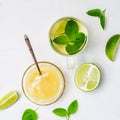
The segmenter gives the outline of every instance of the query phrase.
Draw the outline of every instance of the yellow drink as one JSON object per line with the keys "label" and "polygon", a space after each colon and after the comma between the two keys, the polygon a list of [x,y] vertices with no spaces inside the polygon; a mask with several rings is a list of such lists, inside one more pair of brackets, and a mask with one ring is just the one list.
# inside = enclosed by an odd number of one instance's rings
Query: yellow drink
{"label": "yellow drink", "polygon": [[86,27],[83,23],[83,22],[76,18],[70,17],[66,17],[62,18],[56,21],[52,26],[49,33],[50,42],[53,49],[57,52],[63,55],[67,55],[65,56],[77,54],[79,52],[86,46],[88,39],[88,32]]}
{"label": "yellow drink", "polygon": [[39,65],[42,72],[42,76],[39,76],[39,74],[37,69],[34,64],[28,68],[24,74],[22,83],[23,89],[24,92],[28,99],[29,99],[33,102],[40,105],[46,105],[50,104],[54,102],[62,95],[64,88],[64,77],[62,73],[58,67],[53,64],[46,62],[40,62]]}

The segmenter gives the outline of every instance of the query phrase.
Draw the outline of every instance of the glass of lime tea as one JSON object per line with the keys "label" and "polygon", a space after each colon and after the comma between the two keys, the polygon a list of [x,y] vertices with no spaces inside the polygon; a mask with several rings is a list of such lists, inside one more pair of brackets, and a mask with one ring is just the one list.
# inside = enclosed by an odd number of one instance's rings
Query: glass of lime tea
{"label": "glass of lime tea", "polygon": [[73,55],[77,54],[78,53],[85,48],[86,45],[88,40],[88,32],[86,27],[81,20],[78,19],[73,17],[64,17],[60,19],[59,19],[54,23],[50,29],[49,36],[51,45],[53,49],[57,52],[62,55],[65,55],[66,57],[67,68],[72,69],[74,66],[74,62]]}

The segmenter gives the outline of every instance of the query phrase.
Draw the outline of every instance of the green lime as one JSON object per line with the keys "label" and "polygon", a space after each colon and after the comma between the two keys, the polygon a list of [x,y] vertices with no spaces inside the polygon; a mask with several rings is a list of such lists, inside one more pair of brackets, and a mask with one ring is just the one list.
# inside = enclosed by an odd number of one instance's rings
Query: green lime
{"label": "green lime", "polygon": [[4,96],[0,99],[0,108],[1,110],[9,107],[16,102],[19,97],[18,92],[14,90],[11,91]]}
{"label": "green lime", "polygon": [[105,51],[108,58],[112,61],[116,60],[115,59],[115,55],[120,41],[120,34],[115,34],[117,35],[112,36],[108,41],[106,45]]}
{"label": "green lime", "polygon": [[62,34],[65,32],[65,28],[67,21],[65,20],[61,20],[57,26],[56,24],[56,31],[55,32],[57,35]]}
{"label": "green lime", "polygon": [[81,67],[80,65],[76,72],[75,77],[75,83],[78,88],[85,92],[94,90],[98,85],[100,80],[100,72],[99,68],[95,65],[91,63],[84,63],[86,64],[82,64]]}

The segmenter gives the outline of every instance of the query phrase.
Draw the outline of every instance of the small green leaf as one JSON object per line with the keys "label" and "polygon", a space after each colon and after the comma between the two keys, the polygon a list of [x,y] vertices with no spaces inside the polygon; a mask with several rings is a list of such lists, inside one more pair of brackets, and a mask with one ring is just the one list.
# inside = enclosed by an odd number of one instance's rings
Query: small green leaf
{"label": "small green leaf", "polygon": [[77,113],[76,112],[78,108],[78,104],[77,100],[74,100],[68,107],[68,113],[71,114]]}
{"label": "small green leaf", "polygon": [[72,44],[68,44],[66,47],[66,51],[67,51],[69,55],[72,55],[78,52],[79,52],[80,45],[75,43],[70,43]]}
{"label": "small green leaf", "polygon": [[[84,45],[85,43],[85,39],[81,39],[78,37],[73,41],[75,42],[72,42],[68,44],[67,43],[66,50],[67,51],[69,55],[75,54],[75,53],[79,52]],[[82,37],[81,36],[81,38],[82,38]]]}
{"label": "small green leaf", "polygon": [[23,120],[37,120],[38,119],[38,115],[37,114],[34,110],[30,109],[26,109],[23,114],[22,119]]}
{"label": "small green leaf", "polygon": [[106,20],[105,17],[105,13],[106,9],[103,10],[103,11],[99,9],[92,9],[94,10],[90,10],[86,13],[91,16],[98,17],[100,19],[100,23],[103,30],[105,27]]}
{"label": "small green leaf", "polygon": [[66,46],[66,50],[69,55],[72,55],[78,52],[79,52],[79,47],[74,44],[73,45],[69,44]]}
{"label": "small green leaf", "polygon": [[57,108],[53,110],[53,113],[57,115],[58,116],[63,117],[67,116],[67,112],[66,109],[62,108]]}
{"label": "small green leaf", "polygon": [[76,34],[75,33],[75,37],[74,35],[75,39],[81,40],[81,41],[85,40],[86,37],[84,33],[80,32]]}
{"label": "small green leaf", "polygon": [[57,44],[59,44],[64,45],[69,43],[69,40],[67,36],[60,36],[56,37],[53,41],[54,42]]}
{"label": "small green leaf", "polygon": [[66,35],[70,36],[75,34],[78,33],[79,29],[78,24],[73,20],[69,20],[66,25],[65,30]]}
{"label": "small green leaf", "polygon": [[99,9],[92,9],[94,10],[90,10],[86,13],[91,16],[100,17],[101,15],[101,10]]}
{"label": "small green leaf", "polygon": [[74,42],[78,39],[82,41],[83,40],[86,38],[85,34],[81,32],[77,33],[73,35],[70,37],[69,36],[70,42]]}
{"label": "small green leaf", "polygon": [[105,21],[106,23],[105,16],[103,14],[100,18],[101,27],[104,29],[105,27]]}

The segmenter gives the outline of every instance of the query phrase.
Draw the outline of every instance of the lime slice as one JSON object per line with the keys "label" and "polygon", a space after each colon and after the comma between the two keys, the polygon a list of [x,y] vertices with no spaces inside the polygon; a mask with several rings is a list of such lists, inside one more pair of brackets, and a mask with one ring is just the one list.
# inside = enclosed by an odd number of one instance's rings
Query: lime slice
{"label": "lime slice", "polygon": [[115,34],[117,35],[112,36],[108,41],[106,45],[105,51],[108,58],[112,61],[116,60],[115,59],[115,55],[120,41],[120,34]]}
{"label": "lime slice", "polygon": [[60,22],[56,24],[55,27],[56,30],[55,31],[54,30],[55,34],[59,34],[57,35],[62,34],[65,32],[65,28],[67,21],[65,20],[60,20],[62,21],[58,21]]}
{"label": "lime slice", "polygon": [[19,97],[18,93],[16,93],[18,92],[14,90],[12,91],[11,91],[4,96],[0,99],[0,108],[1,110],[9,107],[16,102]]}
{"label": "lime slice", "polygon": [[78,88],[85,92],[94,90],[98,85],[100,80],[100,71],[97,66],[91,63],[84,63],[86,64],[82,64],[77,70],[75,76],[75,83]]}

